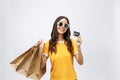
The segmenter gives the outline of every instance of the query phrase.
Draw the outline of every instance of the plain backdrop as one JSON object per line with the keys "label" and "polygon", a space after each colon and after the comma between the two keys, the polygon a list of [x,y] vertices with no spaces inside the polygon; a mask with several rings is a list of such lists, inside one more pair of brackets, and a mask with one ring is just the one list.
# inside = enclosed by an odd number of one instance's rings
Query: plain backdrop
{"label": "plain backdrop", "polygon": [[[72,35],[74,30],[80,31],[83,42],[81,46],[83,54],[84,59],[84,63],[82,66],[77,64],[76,60],[74,64],[74,65],[78,78],[78,80],[120,80],[119,73],[120,75],[120,61],[119,63],[120,57],[120,24],[120,0],[0,0],[0,80],[29,80],[29,79],[15,72],[15,70],[11,67],[9,63],[14,59],[25,51],[32,46],[37,43],[38,39],[42,38],[45,41],[49,40],[53,24],[55,20],[58,16],[65,16],[69,18],[70,22],[71,33],[71,38],[77,39]],[[45,75],[43,76],[41,80],[49,80],[50,74],[50,67],[51,67],[49,59],[48,58],[47,65],[47,71]]]}

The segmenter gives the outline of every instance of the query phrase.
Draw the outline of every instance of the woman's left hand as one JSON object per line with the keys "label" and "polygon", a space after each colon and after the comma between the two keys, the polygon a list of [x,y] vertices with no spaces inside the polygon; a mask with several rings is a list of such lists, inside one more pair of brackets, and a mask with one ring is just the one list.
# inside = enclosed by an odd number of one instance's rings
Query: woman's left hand
{"label": "woman's left hand", "polygon": [[82,43],[82,41],[81,36],[78,36],[76,40],[77,46],[79,46],[79,48]]}

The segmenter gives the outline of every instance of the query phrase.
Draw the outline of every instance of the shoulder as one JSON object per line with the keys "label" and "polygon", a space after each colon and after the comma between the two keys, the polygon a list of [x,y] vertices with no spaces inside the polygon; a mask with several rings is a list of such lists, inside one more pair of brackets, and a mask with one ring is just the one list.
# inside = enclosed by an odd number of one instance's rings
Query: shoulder
{"label": "shoulder", "polygon": [[45,41],[44,44],[44,46],[49,46],[49,41]]}
{"label": "shoulder", "polygon": [[72,45],[75,45],[76,43],[75,39],[72,39],[71,37],[71,41]]}
{"label": "shoulder", "polygon": [[76,42],[75,39],[72,38],[70,39],[72,43],[75,43]]}
{"label": "shoulder", "polygon": [[49,40],[47,41],[45,41],[44,44],[49,44]]}

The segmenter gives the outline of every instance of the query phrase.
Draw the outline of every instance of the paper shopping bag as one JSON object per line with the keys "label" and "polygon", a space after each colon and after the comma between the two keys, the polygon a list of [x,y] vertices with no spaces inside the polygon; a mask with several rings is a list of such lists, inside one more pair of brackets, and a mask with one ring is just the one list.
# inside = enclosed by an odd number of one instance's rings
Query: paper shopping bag
{"label": "paper shopping bag", "polygon": [[21,74],[26,76],[29,68],[31,64],[33,58],[37,49],[34,45],[29,52],[30,53],[26,54],[24,58],[18,66],[17,65],[16,72],[21,73]]}
{"label": "paper shopping bag", "polygon": [[17,72],[29,78],[36,80],[38,80],[45,74],[46,70],[46,65],[45,68],[40,68],[41,64],[40,66],[41,62],[41,58],[42,50],[40,49],[43,49],[38,46],[34,46],[32,47],[22,54],[15,59],[10,63],[16,71]]}
{"label": "paper shopping bag", "polygon": [[[26,77],[31,78],[35,78],[33,79],[38,80],[45,74],[46,70],[46,66],[45,65],[42,69],[40,65],[41,65],[41,58],[43,51],[42,47],[40,45],[40,49],[37,48],[36,52],[34,56],[29,69],[27,73]],[[38,57],[39,57],[39,58],[38,59]]]}
{"label": "paper shopping bag", "polygon": [[30,52],[34,49],[32,48],[29,49],[19,56],[12,61],[10,63],[13,68],[16,69],[18,66],[22,61],[25,57],[27,55],[30,53],[32,53]]}

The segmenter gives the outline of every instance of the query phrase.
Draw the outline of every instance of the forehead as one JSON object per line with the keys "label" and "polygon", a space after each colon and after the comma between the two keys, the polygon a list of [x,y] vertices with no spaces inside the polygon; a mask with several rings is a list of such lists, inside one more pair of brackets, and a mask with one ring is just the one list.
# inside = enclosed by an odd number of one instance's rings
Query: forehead
{"label": "forehead", "polygon": [[64,18],[63,18],[58,22],[68,23],[66,19]]}

